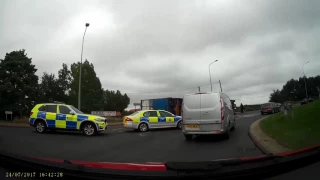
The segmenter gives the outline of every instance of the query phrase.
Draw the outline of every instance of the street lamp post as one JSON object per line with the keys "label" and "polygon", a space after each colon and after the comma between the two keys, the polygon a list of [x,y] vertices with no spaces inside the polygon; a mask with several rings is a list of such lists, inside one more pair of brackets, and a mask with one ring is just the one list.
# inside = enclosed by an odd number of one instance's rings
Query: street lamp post
{"label": "street lamp post", "polygon": [[304,71],[304,65],[308,64],[310,61],[307,62],[302,65],[303,74],[304,76],[305,88],[306,94],[306,98],[308,98],[307,88],[306,81],[306,77]]}
{"label": "street lamp post", "polygon": [[82,45],[81,56],[80,68],[79,73],[79,82],[78,97],[78,108],[80,111],[81,105],[81,79],[82,63],[83,48],[84,42],[84,38],[86,33],[87,27],[89,27],[90,24],[88,23],[85,24],[85,29],[83,37]]}
{"label": "street lamp post", "polygon": [[211,90],[212,92],[212,87],[211,74],[210,68],[211,64],[212,64],[218,61],[219,60],[215,60],[215,61],[209,64],[209,74],[210,78]]}

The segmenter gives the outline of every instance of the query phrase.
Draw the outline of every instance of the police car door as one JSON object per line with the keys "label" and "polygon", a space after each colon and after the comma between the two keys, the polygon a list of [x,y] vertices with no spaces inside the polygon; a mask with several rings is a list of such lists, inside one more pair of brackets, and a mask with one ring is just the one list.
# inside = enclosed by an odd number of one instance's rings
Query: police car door
{"label": "police car door", "polygon": [[56,120],[57,109],[57,105],[46,105],[46,121],[48,125],[48,128],[58,128]]}
{"label": "police car door", "polygon": [[165,121],[161,124],[163,128],[164,127],[175,127],[174,119],[174,115],[172,115],[172,114],[165,111],[159,111],[160,115],[159,119],[161,118],[165,118]]}
{"label": "police car door", "polygon": [[158,112],[156,111],[149,111],[149,118],[150,126],[153,128],[158,128],[159,126],[158,116]]}
{"label": "police car door", "polygon": [[57,118],[59,118],[61,124],[61,128],[70,129],[77,129],[77,119],[76,115],[70,114],[70,113],[72,110],[67,106],[63,105],[59,105],[59,114],[57,114]]}

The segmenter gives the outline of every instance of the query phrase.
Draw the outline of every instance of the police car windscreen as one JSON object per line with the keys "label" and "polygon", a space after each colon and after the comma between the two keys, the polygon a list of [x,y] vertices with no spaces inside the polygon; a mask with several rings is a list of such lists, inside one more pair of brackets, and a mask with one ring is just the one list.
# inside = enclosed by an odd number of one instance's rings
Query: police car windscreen
{"label": "police car windscreen", "polygon": [[76,108],[72,106],[70,106],[73,110],[74,111],[78,114],[83,114],[83,112],[82,112]]}

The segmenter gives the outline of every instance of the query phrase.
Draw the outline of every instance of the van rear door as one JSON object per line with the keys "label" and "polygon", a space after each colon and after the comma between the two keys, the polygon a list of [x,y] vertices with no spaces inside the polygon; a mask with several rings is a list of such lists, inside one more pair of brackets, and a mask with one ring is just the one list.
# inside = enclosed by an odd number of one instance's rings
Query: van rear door
{"label": "van rear door", "polygon": [[183,122],[185,130],[198,131],[213,131],[222,129],[221,122],[221,109],[220,98],[219,93],[197,93],[195,94],[188,94],[184,96],[183,109]]}
{"label": "van rear door", "polygon": [[200,115],[201,117],[200,126],[200,130],[203,131],[211,131],[220,130],[222,129],[221,120],[221,109],[220,98],[219,93],[203,93],[205,94],[201,94],[201,111]]}
{"label": "van rear door", "polygon": [[187,94],[184,96],[183,103],[183,112],[182,110],[183,116],[183,124],[199,124],[200,120],[201,120],[200,115],[201,111],[200,106],[200,94]]}

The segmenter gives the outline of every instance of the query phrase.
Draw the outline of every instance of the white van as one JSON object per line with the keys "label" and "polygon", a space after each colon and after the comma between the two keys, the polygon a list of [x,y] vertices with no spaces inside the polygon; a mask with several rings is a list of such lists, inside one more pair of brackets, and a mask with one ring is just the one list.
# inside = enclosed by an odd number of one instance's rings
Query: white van
{"label": "white van", "polygon": [[182,131],[187,141],[188,140],[192,140],[193,135],[223,134],[227,138],[229,139],[230,131],[235,129],[236,124],[234,111],[230,100],[228,96],[220,92],[206,92],[204,93],[198,93],[188,94],[184,95],[183,101],[182,114]]}

